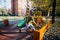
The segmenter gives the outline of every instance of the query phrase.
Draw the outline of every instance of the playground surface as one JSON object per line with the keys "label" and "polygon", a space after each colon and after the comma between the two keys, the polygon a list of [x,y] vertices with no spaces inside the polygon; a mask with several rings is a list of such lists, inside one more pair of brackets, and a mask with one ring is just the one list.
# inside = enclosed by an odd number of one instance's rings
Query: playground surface
{"label": "playground surface", "polygon": [[19,20],[9,20],[9,26],[4,26],[4,23],[2,22],[0,22],[0,32],[1,30],[0,36],[0,40],[26,40],[30,39],[31,35],[30,33],[26,33],[26,31],[21,31],[23,32],[19,33],[19,29],[15,28],[17,27],[17,23],[21,21]]}

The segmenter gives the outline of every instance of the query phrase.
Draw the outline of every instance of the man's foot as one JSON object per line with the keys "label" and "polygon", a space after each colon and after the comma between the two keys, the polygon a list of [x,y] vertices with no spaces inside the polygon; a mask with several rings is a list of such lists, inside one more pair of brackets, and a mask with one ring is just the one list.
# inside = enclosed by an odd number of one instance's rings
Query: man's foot
{"label": "man's foot", "polygon": [[19,28],[19,33],[21,33],[21,30]]}

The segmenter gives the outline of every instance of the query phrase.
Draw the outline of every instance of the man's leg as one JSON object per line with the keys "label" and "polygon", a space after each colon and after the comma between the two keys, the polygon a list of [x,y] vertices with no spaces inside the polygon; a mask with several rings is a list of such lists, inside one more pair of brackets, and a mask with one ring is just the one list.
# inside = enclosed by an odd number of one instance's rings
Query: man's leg
{"label": "man's leg", "polygon": [[27,31],[32,32],[32,34],[35,29],[33,25],[32,24],[28,24],[27,27]]}
{"label": "man's leg", "polygon": [[28,26],[26,27],[33,29],[31,30],[35,30],[34,26],[32,24],[28,24]]}
{"label": "man's leg", "polygon": [[20,28],[19,29],[20,34],[22,30],[26,30],[27,29],[26,24],[24,27]]}
{"label": "man's leg", "polygon": [[19,33],[21,33],[21,27],[19,30]]}

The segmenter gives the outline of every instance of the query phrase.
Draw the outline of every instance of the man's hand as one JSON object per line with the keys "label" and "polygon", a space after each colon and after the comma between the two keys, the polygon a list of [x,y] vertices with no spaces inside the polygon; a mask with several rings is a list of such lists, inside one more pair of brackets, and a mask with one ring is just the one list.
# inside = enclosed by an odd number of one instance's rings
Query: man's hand
{"label": "man's hand", "polygon": [[36,24],[36,26],[40,26],[38,25]]}

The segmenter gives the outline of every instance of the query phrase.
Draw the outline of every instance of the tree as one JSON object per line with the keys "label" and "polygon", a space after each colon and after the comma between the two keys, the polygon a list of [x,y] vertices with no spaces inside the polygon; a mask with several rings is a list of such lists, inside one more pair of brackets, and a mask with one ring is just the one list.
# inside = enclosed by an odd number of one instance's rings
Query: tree
{"label": "tree", "polygon": [[[52,11],[52,6],[53,2],[52,4],[53,0],[31,0],[34,1],[34,5],[32,6],[36,7],[40,7],[40,9],[43,9],[41,10],[46,11],[46,14],[48,12],[50,14],[49,12]],[[60,1],[58,0],[56,0],[56,11],[60,10]]]}

